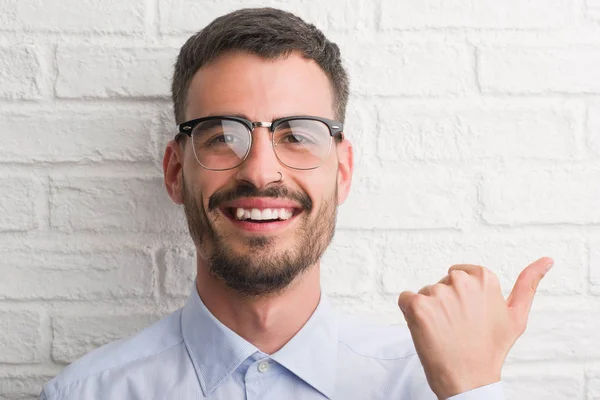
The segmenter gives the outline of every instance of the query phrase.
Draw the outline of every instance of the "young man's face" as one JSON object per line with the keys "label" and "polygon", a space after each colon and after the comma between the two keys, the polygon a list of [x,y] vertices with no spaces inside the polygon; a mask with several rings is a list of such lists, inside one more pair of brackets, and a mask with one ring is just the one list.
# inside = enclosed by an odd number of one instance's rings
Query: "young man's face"
{"label": "young man's face", "polygon": [[[236,168],[223,171],[206,170],[196,159],[191,139],[187,137],[182,156],[183,160],[181,195],[192,236],[201,257],[205,258],[212,274],[240,293],[250,295],[273,293],[284,288],[300,273],[316,263],[329,243],[333,234],[337,207],[346,197],[349,190],[352,170],[352,156],[349,141],[332,142],[330,151],[319,168],[308,170],[292,169],[281,163],[273,149],[271,131],[265,127],[256,127],[252,133],[252,144],[247,159]],[[331,84],[325,73],[315,62],[295,53],[286,58],[266,60],[258,56],[240,52],[230,52],[221,56],[197,72],[190,85],[186,111],[186,120],[216,115],[243,116],[252,121],[269,122],[282,117],[305,115],[335,119]],[[277,219],[257,220],[277,209]],[[252,217],[246,220],[248,211]]]}

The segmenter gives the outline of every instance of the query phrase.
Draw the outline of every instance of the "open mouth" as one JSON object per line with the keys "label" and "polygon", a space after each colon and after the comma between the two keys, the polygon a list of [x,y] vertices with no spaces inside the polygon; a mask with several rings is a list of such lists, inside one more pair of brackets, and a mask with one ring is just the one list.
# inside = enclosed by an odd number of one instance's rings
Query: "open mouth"
{"label": "open mouth", "polygon": [[235,221],[240,222],[246,222],[258,224],[274,223],[279,222],[288,221],[298,215],[301,211],[301,209],[295,208],[262,208],[264,209],[254,208],[227,207],[222,210],[226,216]]}

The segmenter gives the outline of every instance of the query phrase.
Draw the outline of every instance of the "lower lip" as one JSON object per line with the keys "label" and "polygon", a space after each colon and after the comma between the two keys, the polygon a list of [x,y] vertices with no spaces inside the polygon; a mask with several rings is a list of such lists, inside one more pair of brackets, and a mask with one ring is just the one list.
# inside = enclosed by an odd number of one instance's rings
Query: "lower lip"
{"label": "lower lip", "polygon": [[221,211],[234,225],[240,229],[250,232],[270,232],[278,230],[283,228],[287,226],[291,223],[298,217],[299,213],[293,216],[287,220],[275,221],[277,222],[259,223],[251,222],[244,220],[238,220],[230,216],[226,213],[221,210]]}

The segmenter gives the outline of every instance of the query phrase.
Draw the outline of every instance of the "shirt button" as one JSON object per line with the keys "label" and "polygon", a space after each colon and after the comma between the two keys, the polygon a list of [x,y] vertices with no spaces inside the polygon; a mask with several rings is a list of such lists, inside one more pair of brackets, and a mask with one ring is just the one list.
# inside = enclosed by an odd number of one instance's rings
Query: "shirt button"
{"label": "shirt button", "polygon": [[258,365],[258,370],[262,373],[266,372],[269,370],[270,366],[269,362],[267,361],[261,361]]}

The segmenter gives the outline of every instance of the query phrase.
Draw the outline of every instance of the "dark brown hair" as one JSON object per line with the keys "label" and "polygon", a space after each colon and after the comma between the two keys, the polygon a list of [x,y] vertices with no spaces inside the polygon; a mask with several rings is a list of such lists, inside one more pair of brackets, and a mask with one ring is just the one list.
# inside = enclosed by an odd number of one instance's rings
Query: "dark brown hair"
{"label": "dark brown hair", "polygon": [[176,61],[172,84],[172,97],[176,122],[178,124],[185,122],[185,106],[191,80],[199,69],[226,51],[237,50],[244,51],[270,59],[288,56],[292,52],[297,51],[307,58],[314,60],[328,76],[333,87],[335,116],[340,122],[344,122],[349,92],[349,82],[347,74],[342,65],[339,47],[327,39],[319,29],[291,13],[272,8],[249,8],[235,11],[215,19],[203,29],[188,39],[182,48]]}

